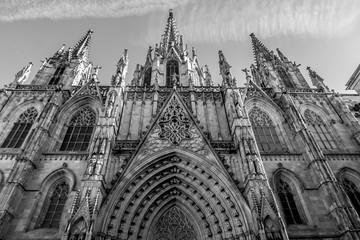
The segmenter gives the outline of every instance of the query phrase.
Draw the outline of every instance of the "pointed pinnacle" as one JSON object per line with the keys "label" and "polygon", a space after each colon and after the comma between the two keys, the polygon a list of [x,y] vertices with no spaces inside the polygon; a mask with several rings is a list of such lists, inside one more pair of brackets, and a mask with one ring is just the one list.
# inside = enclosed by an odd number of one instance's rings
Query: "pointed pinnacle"
{"label": "pointed pinnacle", "polygon": [[73,55],[74,57],[78,57],[82,54],[83,56],[84,54],[86,61],[88,56],[90,48],[91,36],[93,32],[90,28],[85,35],[79,40],[73,48]]}
{"label": "pointed pinnacle", "polygon": [[269,51],[261,41],[256,37],[254,33],[251,33],[250,36],[252,40],[252,43],[255,60],[258,66],[260,63],[260,53],[262,53],[264,58],[267,60],[271,60],[270,56],[270,52]]}

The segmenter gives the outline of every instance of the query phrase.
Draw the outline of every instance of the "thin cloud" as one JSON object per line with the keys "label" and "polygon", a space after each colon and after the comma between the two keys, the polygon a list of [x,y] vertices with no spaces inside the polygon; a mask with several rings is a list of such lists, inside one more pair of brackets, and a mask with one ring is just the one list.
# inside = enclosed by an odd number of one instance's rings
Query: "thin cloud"
{"label": "thin cloud", "polygon": [[249,33],[254,32],[262,38],[284,35],[323,37],[333,37],[345,33],[359,19],[360,11],[360,0],[221,0],[132,0],[108,0],[104,1],[88,0],[1,0],[0,5],[0,21],[7,22],[22,20],[45,18],[61,20],[62,19],[74,19],[86,17],[107,18],[118,18],[126,16],[136,16],[148,14],[147,29],[141,39],[145,42],[158,42],[159,34],[162,34],[168,9],[173,8],[179,27],[180,33],[184,35],[187,42],[213,42],[240,41],[248,38]]}
{"label": "thin cloud", "polygon": [[[181,34],[183,34],[187,41],[194,42],[218,42],[247,40],[250,33],[255,33],[263,38],[284,35],[322,37],[332,37],[346,33],[355,22],[359,20],[360,10],[360,1],[356,0],[289,0],[226,0],[222,1],[214,0],[201,0],[177,7],[174,11]],[[154,26],[164,26],[159,23],[159,19],[164,22],[165,15],[161,18],[156,14],[152,14],[150,18],[147,36],[147,40],[154,40],[154,32],[160,32],[164,29],[154,29]]]}
{"label": "thin cloud", "polygon": [[186,4],[189,0],[120,0],[106,0],[102,1],[86,0],[17,0],[2,0],[0,3],[0,21],[9,22],[19,20],[24,20],[46,18],[57,20],[66,19],[74,19],[86,17],[95,17],[99,18],[112,17],[119,17],[139,15],[143,15],[155,10],[166,10]]}

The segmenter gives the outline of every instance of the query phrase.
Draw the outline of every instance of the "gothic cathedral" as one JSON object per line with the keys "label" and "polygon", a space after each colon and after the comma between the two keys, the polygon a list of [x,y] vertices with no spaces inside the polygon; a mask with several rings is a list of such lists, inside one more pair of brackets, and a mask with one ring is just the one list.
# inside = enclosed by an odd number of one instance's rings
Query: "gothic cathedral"
{"label": "gothic cathedral", "polygon": [[148,50],[144,65],[137,65],[130,84],[125,85],[128,63],[128,51],[124,51],[109,85],[101,85],[98,79],[99,68],[88,61],[92,31],[88,31],[73,48],[61,47],[53,56],[45,60],[33,79],[28,79],[32,64],[21,70],[10,85],[0,91],[0,172],[0,239],[7,240],[21,239],[102,240],[203,240],[207,239],[256,240],[316,239],[360,239],[360,124],[360,97],[356,94],[337,94],[329,89],[319,75],[308,67],[309,74],[315,89],[309,86],[295,62],[290,61],[278,48],[276,54],[266,48],[254,34],[250,35],[255,58],[255,63],[243,72],[247,81],[245,87],[238,87],[224,54],[219,50],[219,66],[222,84],[215,87],[208,66],[200,66],[195,50],[188,50],[178,32],[174,16],[170,10],[161,42]]}

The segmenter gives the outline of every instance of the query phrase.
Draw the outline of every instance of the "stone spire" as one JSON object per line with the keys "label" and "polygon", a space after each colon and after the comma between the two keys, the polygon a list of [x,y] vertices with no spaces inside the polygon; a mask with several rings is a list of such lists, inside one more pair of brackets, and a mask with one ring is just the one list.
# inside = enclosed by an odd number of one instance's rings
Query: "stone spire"
{"label": "stone spire", "polygon": [[320,77],[317,73],[308,66],[306,69],[308,70],[309,74],[309,75],[314,86],[315,86],[320,90],[324,91],[325,92],[330,92],[330,90],[324,83],[324,79]]}
{"label": "stone spire", "polygon": [[31,72],[31,69],[33,65],[32,61],[31,63],[30,61],[29,65],[28,65],[21,70],[15,75],[15,79],[14,79],[13,83],[18,84],[23,84],[28,78]]}
{"label": "stone spire", "polygon": [[53,58],[58,58],[62,56],[63,56],[63,55],[65,52],[65,44],[63,44],[59,50],[54,54]]}
{"label": "stone spire", "polygon": [[252,40],[252,43],[255,60],[258,66],[264,61],[271,61],[271,56],[270,52],[260,40],[256,37],[254,33],[251,33],[250,36]]}
{"label": "stone spire", "polygon": [[219,56],[219,61],[220,75],[222,75],[223,81],[223,86],[228,86],[226,87],[234,86],[234,80],[231,73],[230,69],[231,67],[227,61],[222,51],[220,51],[218,52]]}
{"label": "stone spire", "polygon": [[153,49],[150,45],[149,47],[146,58],[145,65],[143,66],[151,66],[152,62],[152,51]]}
{"label": "stone spire", "polygon": [[125,83],[125,79],[127,72],[128,64],[129,62],[127,49],[124,49],[124,52],[122,56],[119,60],[117,64],[117,68],[116,73],[112,78],[112,85],[124,85]]}
{"label": "stone spire", "polygon": [[169,10],[169,15],[165,29],[164,35],[162,35],[162,37],[160,45],[162,48],[162,52],[166,54],[171,47],[173,47],[180,53],[182,49],[181,44],[182,46],[182,40],[180,36],[176,25],[176,21],[173,15],[172,9]]}
{"label": "stone spire", "polygon": [[279,48],[276,49],[276,50],[281,61],[284,61],[282,62],[286,63],[290,62],[286,56],[281,52]]}
{"label": "stone spire", "polygon": [[87,62],[90,50],[91,36],[93,32],[92,30],[88,30],[88,31],[77,43],[72,49],[69,53],[69,55],[71,51],[72,57],[77,58],[82,58]]}

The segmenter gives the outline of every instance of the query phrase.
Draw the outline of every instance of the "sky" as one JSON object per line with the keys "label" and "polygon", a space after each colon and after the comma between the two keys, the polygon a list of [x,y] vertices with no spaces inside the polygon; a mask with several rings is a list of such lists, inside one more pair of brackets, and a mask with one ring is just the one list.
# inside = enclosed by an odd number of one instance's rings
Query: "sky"
{"label": "sky", "polygon": [[68,49],[73,46],[89,29],[93,30],[90,54],[90,59],[94,64],[102,67],[99,73],[99,79],[102,84],[108,84],[116,69],[116,65],[124,50],[128,48],[129,66],[126,82],[130,82],[137,63],[144,64],[148,47],[159,43],[165,28],[169,9],[173,9],[178,29],[189,49],[195,47],[200,65],[208,65],[215,85],[221,82],[218,64],[218,51],[222,50],[232,68],[232,74],[237,80],[239,87],[245,84],[245,76],[241,69],[248,68],[254,61],[249,33],[254,33],[270,51],[278,48],[292,61],[301,64],[300,70],[311,86],[306,67],[309,66],[321,76],[329,87],[337,92],[344,92],[345,85],[360,62],[360,0],[354,0],[148,0],[1,0],[0,5],[0,87],[7,85],[14,79],[15,74],[30,62],[34,64],[29,81],[34,77],[44,59],[51,57],[64,43]]}

